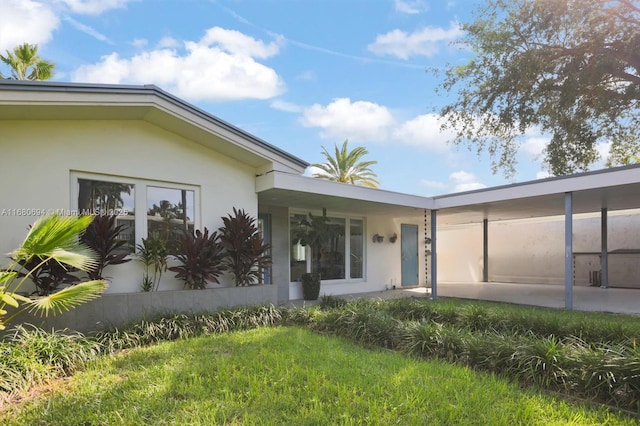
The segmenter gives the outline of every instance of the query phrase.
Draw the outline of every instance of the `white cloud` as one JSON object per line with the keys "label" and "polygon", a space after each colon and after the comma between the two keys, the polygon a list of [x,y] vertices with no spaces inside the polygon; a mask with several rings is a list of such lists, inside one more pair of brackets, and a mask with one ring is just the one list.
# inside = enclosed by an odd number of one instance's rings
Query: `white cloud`
{"label": "white cloud", "polygon": [[463,171],[459,171],[450,174],[450,180],[454,185],[453,192],[461,192],[474,190],[479,189],[485,188],[487,186],[477,181],[476,176],[470,173]]}
{"label": "white cloud", "polygon": [[31,0],[2,0],[0,3],[0,52],[4,53],[5,50],[10,50],[19,45],[26,42],[29,43],[43,45],[51,39],[53,31],[58,28],[60,21],[49,5]]}
{"label": "white cloud", "polygon": [[377,36],[375,42],[368,46],[368,50],[375,54],[382,56],[387,55],[394,56],[405,60],[412,56],[432,56],[439,52],[441,45],[452,40],[459,38],[463,33],[458,23],[452,22],[448,28],[426,27],[420,30],[410,33],[397,29],[391,31]]}
{"label": "white cloud", "polygon": [[596,148],[596,149],[600,156],[602,161],[606,161],[606,160],[609,156],[609,154],[611,146],[611,141],[606,141],[608,142],[601,142],[597,143]]}
{"label": "white cloud", "polygon": [[552,176],[550,174],[548,171],[540,171],[536,173],[536,179],[544,179]]}
{"label": "white cloud", "polygon": [[420,180],[420,185],[428,188],[439,189],[445,189],[447,186],[447,184],[443,182],[436,181],[430,180]]}
{"label": "white cloud", "polygon": [[279,53],[275,43],[266,44],[261,41],[253,39],[239,32],[215,27],[209,30],[199,42],[185,41],[183,50],[164,48],[143,52],[130,58],[122,58],[116,52],[102,57],[99,63],[80,67],[72,74],[72,81],[81,82],[103,83],[156,84],[180,97],[194,101],[201,100],[270,99],[283,92],[284,84],[274,70],[256,61],[253,56],[262,58]]}
{"label": "white cloud", "polygon": [[130,44],[135,47],[139,49],[141,49],[145,48],[148,44],[148,40],[143,38],[138,38],[140,39],[134,39]]}
{"label": "white cloud", "polygon": [[277,110],[288,112],[302,112],[304,108],[296,104],[290,102],[277,99],[270,104],[271,107]]}
{"label": "white cloud", "polygon": [[430,151],[443,152],[448,151],[448,142],[454,139],[455,135],[450,131],[442,132],[440,129],[440,116],[433,114],[425,114],[404,122],[393,131],[393,137],[404,144],[416,146]]}
{"label": "white cloud", "polygon": [[299,80],[306,80],[310,81],[311,80],[315,80],[316,76],[316,74],[312,71],[306,71],[299,74],[295,77],[295,78]]}
{"label": "white cloud", "polygon": [[402,13],[411,14],[418,14],[425,11],[429,9],[427,4],[422,0],[415,0],[411,1],[407,0],[395,0],[394,3],[395,10]]}
{"label": "white cloud", "polygon": [[392,115],[386,107],[367,101],[359,101],[353,102],[348,98],[338,98],[326,106],[315,104],[310,107],[305,108],[300,121],[304,127],[318,127],[322,129],[322,136],[342,140],[348,139],[355,141],[383,141],[388,138],[389,130],[394,122]]}
{"label": "white cloud", "polygon": [[534,137],[528,137],[525,141],[521,146],[521,149],[525,152],[531,155],[534,160],[538,160],[540,158],[549,142],[549,138],[541,136],[536,136]]}
{"label": "white cloud", "polygon": [[99,32],[93,28],[78,21],[68,16],[63,19],[68,22],[72,24],[76,29],[89,35],[100,41],[102,41],[112,45],[114,44],[107,36]]}
{"label": "white cloud", "polygon": [[161,38],[156,47],[159,48],[177,48],[180,46],[180,42],[174,38],[169,36],[164,36],[166,37]]}
{"label": "white cloud", "polygon": [[207,30],[204,36],[198,44],[208,46],[215,45],[219,46],[221,50],[231,53],[245,55],[249,57],[254,57],[264,59],[276,55],[279,51],[279,47],[277,43],[272,43],[266,44],[262,42],[235,30],[229,30],[218,27],[214,27]]}
{"label": "white cloud", "polygon": [[91,15],[97,15],[112,9],[123,8],[132,0],[57,0],[67,6],[73,13]]}

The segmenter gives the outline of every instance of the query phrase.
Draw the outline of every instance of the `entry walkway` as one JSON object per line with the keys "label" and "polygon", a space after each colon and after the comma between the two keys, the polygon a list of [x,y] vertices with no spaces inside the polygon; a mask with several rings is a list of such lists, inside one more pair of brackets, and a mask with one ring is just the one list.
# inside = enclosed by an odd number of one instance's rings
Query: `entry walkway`
{"label": "entry walkway", "polygon": [[[444,298],[449,297],[493,301],[564,309],[564,289],[563,285],[502,283],[492,282],[486,283],[451,282],[438,284],[438,297]],[[640,314],[640,289],[607,288],[575,286],[573,290],[573,305],[575,311],[591,311],[633,314]],[[430,288],[420,287],[407,289],[399,289],[366,293],[356,293],[336,296],[341,298],[350,299],[364,298],[381,299],[404,297],[430,297]],[[297,306],[309,306],[319,303],[299,300],[290,302]]]}

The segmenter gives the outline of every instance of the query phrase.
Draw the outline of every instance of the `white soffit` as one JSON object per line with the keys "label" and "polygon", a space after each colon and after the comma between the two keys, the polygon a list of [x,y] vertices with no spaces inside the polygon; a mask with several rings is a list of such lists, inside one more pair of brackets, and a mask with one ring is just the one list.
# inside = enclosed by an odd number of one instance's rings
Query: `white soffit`
{"label": "white soffit", "polygon": [[287,207],[315,211],[325,209],[330,212],[337,212],[368,215],[392,214],[397,217],[407,215],[423,215],[425,210],[431,208],[433,203],[432,199],[428,198],[347,184],[331,182],[326,180],[285,173],[271,172],[257,178],[256,187],[260,204]]}

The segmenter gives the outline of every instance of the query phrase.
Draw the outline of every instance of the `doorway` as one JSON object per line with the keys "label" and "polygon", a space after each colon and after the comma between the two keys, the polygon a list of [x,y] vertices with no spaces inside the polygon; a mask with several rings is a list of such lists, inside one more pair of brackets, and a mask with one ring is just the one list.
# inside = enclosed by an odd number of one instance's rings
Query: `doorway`
{"label": "doorway", "polygon": [[401,286],[414,286],[418,285],[418,225],[401,224]]}

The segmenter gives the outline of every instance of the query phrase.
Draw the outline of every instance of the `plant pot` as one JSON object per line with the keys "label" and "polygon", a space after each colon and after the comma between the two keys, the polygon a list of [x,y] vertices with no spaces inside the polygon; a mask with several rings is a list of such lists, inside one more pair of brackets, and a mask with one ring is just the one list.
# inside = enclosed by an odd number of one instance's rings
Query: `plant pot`
{"label": "plant pot", "polygon": [[303,300],[317,300],[320,292],[321,278],[319,273],[303,273],[301,277],[301,281],[303,293]]}

